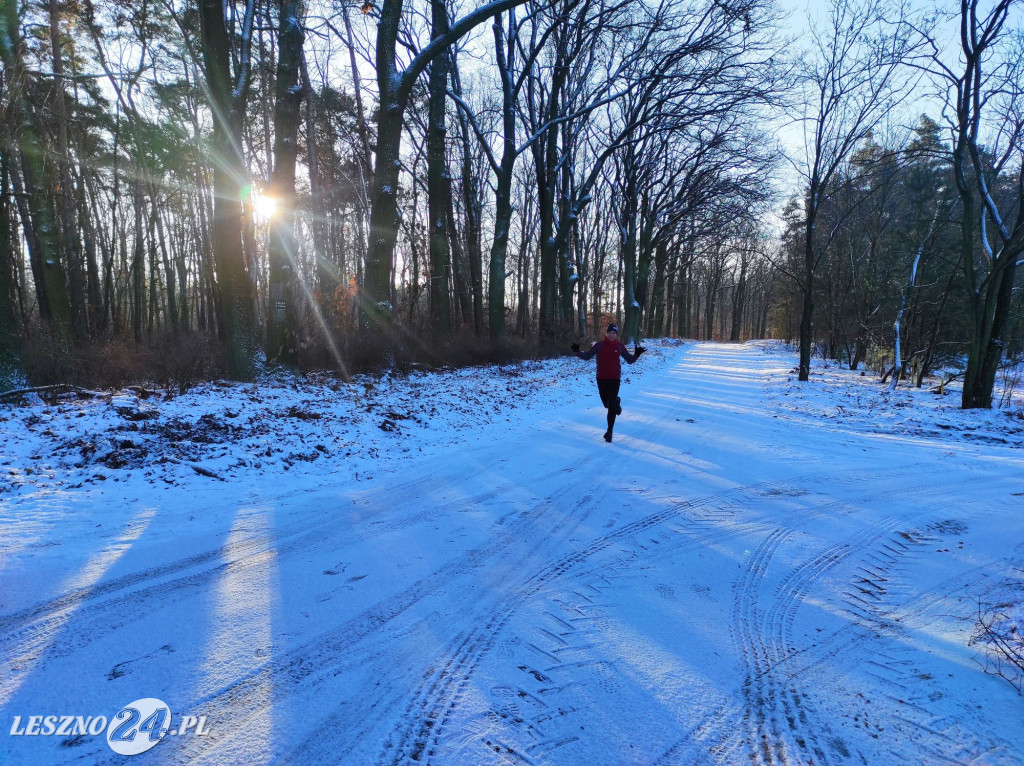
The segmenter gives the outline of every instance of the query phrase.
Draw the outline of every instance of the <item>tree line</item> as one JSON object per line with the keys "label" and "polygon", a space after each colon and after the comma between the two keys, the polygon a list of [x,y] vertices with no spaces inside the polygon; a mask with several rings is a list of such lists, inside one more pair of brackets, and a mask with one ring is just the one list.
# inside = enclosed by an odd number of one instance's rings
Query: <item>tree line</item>
{"label": "tree line", "polygon": [[[800,380],[808,380],[812,345],[820,341],[833,357],[846,359],[855,370],[872,345],[892,347],[892,385],[913,366],[919,383],[938,361],[964,361],[962,407],[990,408],[997,373],[1008,349],[1019,362],[1022,301],[1014,283],[1024,249],[1024,33],[1010,24],[1021,5],[1010,0],[983,4],[976,0],[961,0],[959,10],[939,9],[932,17],[911,17],[903,7],[872,0],[834,4],[826,22],[814,30],[812,50],[818,51],[805,65],[804,92],[805,155],[801,165],[804,195],[787,206],[780,269],[790,277],[790,306],[800,305]],[[910,139],[901,139],[896,131],[881,145],[872,138],[898,105],[923,92],[940,107],[941,123],[923,116]]]}
{"label": "tree line", "polygon": [[[506,351],[517,342],[549,354],[570,338],[594,336],[609,318],[623,323],[623,337],[800,338],[802,379],[816,344],[856,366],[885,343],[884,317],[899,318],[897,375],[925,371],[960,352],[968,355],[965,406],[989,406],[995,370],[1014,336],[1020,303],[1013,286],[1020,252],[1020,156],[1019,43],[1007,21],[1012,1],[995,3],[984,13],[965,0],[960,17],[898,18],[875,0],[836,0],[802,56],[782,34],[785,20],[770,0],[502,0],[466,7],[451,0],[75,0],[6,0],[0,34],[0,389],[23,384],[33,351],[43,345],[73,359],[80,349],[111,343],[172,348],[182,336],[216,339],[222,375],[252,378],[262,357],[290,366],[351,368],[458,347]],[[770,126],[796,113],[806,139],[802,158],[790,157],[804,188],[785,208],[781,235],[767,221],[787,166]],[[923,121],[904,143],[883,125],[924,81],[947,102],[942,121]],[[948,60],[939,32],[963,20],[963,49]]]}

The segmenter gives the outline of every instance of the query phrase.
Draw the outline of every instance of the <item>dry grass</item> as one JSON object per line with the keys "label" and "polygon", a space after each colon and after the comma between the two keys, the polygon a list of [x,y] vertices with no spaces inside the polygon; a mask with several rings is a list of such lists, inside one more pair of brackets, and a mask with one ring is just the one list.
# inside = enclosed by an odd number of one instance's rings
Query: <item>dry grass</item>
{"label": "dry grass", "polygon": [[[66,384],[95,389],[121,389],[131,385],[156,385],[170,392],[183,393],[196,384],[222,376],[223,347],[215,336],[196,332],[165,333],[138,344],[127,338],[116,338],[104,341],[73,341],[48,330],[35,328],[22,337],[22,356],[29,385],[36,386]],[[486,336],[478,337],[468,328],[463,328],[451,338],[441,339],[422,332],[412,332],[399,325],[388,344],[356,331],[338,337],[333,348],[321,337],[308,339],[299,346],[298,372],[328,371],[346,379],[354,375],[387,369],[398,372],[509,363],[516,360],[541,358],[552,355],[541,352],[535,338],[510,337],[505,344],[494,343]],[[573,338],[566,337],[555,340],[553,354],[567,353]]]}
{"label": "dry grass", "polygon": [[[343,377],[385,369],[407,372],[413,369],[436,369],[500,363],[543,357],[534,339],[511,338],[504,344],[495,343],[487,337],[478,337],[468,330],[446,339],[437,338],[424,334],[413,334],[399,329],[388,344],[362,335],[354,335],[339,340],[337,344],[338,360],[326,343],[308,343],[299,353],[299,369],[304,372],[329,370]],[[556,346],[568,350],[568,341]]]}
{"label": "dry grass", "polygon": [[66,383],[89,388],[118,389],[134,384],[156,384],[167,390],[183,393],[198,382],[216,377],[220,371],[221,348],[217,340],[205,334],[188,332],[161,335],[139,344],[127,339],[72,342],[67,338],[45,330],[33,330],[22,339],[22,357],[27,377],[31,384],[37,386]]}

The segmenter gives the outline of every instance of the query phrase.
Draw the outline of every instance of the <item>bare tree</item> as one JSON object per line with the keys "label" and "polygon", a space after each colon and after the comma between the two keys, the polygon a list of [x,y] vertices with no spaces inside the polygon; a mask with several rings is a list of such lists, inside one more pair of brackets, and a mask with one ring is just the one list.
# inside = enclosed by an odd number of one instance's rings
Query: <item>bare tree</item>
{"label": "bare tree", "polygon": [[839,228],[819,234],[817,225],[821,208],[837,191],[840,171],[853,150],[912,89],[914,80],[900,76],[913,50],[912,28],[906,21],[904,7],[881,0],[831,0],[827,27],[812,29],[813,49],[804,63],[805,113],[804,119],[805,159],[799,168],[806,184],[803,217],[803,264],[797,277],[802,299],[799,375],[801,381],[808,380],[813,339],[814,283],[816,273]]}
{"label": "bare tree", "polygon": [[394,252],[398,228],[398,184],[401,165],[400,153],[405,114],[413,86],[419,76],[433,60],[473,28],[496,15],[521,4],[527,0],[498,0],[484,5],[456,21],[445,34],[435,37],[402,69],[397,68],[396,51],[403,10],[403,0],[383,0],[376,38],[376,64],[380,109],[377,136],[376,157],[371,192],[370,233],[365,265],[364,288],[361,304],[363,320],[387,331],[394,311],[390,299]]}
{"label": "bare tree", "polygon": [[[931,51],[928,73],[941,85],[953,139],[952,160],[955,183],[963,214],[960,241],[960,254],[969,309],[970,335],[962,399],[963,408],[991,408],[994,383],[1006,340],[1016,268],[1024,252],[1024,38],[1021,30],[1007,27],[1014,0],[999,0],[985,13],[979,13],[979,0],[961,0],[959,13],[960,43],[957,62],[948,64],[933,32],[925,32]],[[1007,174],[1017,176],[1007,181]]]}
{"label": "bare tree", "polygon": [[[517,112],[525,86],[535,84],[537,65],[549,42],[559,30],[568,25],[569,15],[577,4],[577,0],[568,0],[559,6],[559,13],[552,19],[547,19],[542,13],[544,6],[532,3],[524,18],[517,19],[513,10],[508,13],[507,24],[499,13],[493,25],[495,58],[502,96],[500,111],[501,137],[500,160],[491,148],[489,139],[467,102],[453,90],[450,94],[460,109],[460,117],[473,128],[496,179],[494,233],[490,252],[489,285],[489,323],[491,339],[500,342],[506,341],[505,301],[506,260],[513,214],[512,196],[515,165],[518,157],[550,140],[549,134],[560,122],[558,113],[544,124],[529,123],[529,137],[517,146]],[[577,19],[576,29],[593,35],[600,30]],[[587,2],[583,14],[592,6]]]}

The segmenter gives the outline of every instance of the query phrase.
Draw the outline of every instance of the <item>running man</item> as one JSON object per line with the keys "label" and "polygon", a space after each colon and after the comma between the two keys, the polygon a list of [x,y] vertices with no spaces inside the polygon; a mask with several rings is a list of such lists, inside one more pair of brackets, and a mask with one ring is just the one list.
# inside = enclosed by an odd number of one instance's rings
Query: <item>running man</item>
{"label": "running man", "polygon": [[578,344],[573,342],[571,349],[578,358],[588,360],[597,354],[597,384],[602,403],[607,409],[607,430],[604,436],[606,442],[611,443],[616,416],[622,413],[621,400],[619,394],[621,371],[620,356],[630,364],[634,363],[646,349],[636,344],[633,355],[631,355],[625,345],[618,340],[618,327],[613,323],[608,326],[604,340],[598,341],[586,352],[581,352]]}

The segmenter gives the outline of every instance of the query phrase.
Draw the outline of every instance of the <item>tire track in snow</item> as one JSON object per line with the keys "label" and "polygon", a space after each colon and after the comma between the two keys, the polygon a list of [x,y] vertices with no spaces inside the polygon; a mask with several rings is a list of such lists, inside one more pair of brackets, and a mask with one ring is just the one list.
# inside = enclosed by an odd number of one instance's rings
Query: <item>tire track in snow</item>
{"label": "tire track in snow", "polygon": [[[910,519],[906,517],[894,518],[856,534],[849,540],[830,546],[813,558],[793,570],[777,588],[772,605],[766,612],[764,636],[767,642],[770,664],[765,672],[771,691],[767,699],[774,701],[773,715],[777,715],[779,704],[788,726],[788,734],[796,746],[793,752],[814,753],[822,763],[829,763],[828,750],[830,745],[821,742],[822,736],[831,732],[828,724],[819,718],[812,720],[813,711],[809,711],[791,682],[801,674],[799,668],[788,672],[781,666],[801,654],[810,654],[815,645],[801,651],[795,648],[791,629],[797,612],[803,604],[811,585],[829,570],[845,562],[850,557],[861,553]],[[834,645],[822,642],[817,655],[824,657],[826,650],[831,657]],[[930,485],[923,485],[912,490],[919,491]]]}
{"label": "tire track in snow", "polygon": [[[409,738],[407,721],[422,721],[417,742],[410,757],[418,761],[426,744],[420,745],[421,741],[437,723],[439,717],[433,712],[421,719],[422,709],[428,706],[427,701],[441,694],[444,688],[453,683],[457,685],[457,695],[464,693],[469,680],[469,674],[464,672],[466,664],[483,656],[515,608],[515,599],[530,588],[532,580],[539,588],[551,573],[542,573],[534,576],[501,597],[497,606],[489,606],[469,624],[479,625],[482,620],[487,623],[481,628],[475,628],[461,632],[451,641],[443,654],[447,659],[440,669],[427,675],[425,685],[420,687],[406,707],[404,719],[396,728],[400,740]],[[574,514],[584,505],[580,503],[566,515],[572,522],[571,526],[560,526],[557,537],[546,539],[540,556],[533,556],[544,561],[546,549],[557,548],[580,527],[585,518],[573,518]],[[587,495],[586,503],[592,499]]]}
{"label": "tire track in snow", "polygon": [[[906,627],[949,599],[951,594],[968,592],[969,587],[985,580],[990,564],[977,564],[910,594],[904,593],[911,587],[895,575],[918,555],[936,543],[935,524],[928,525],[924,531],[912,528],[891,534],[901,524],[889,524],[889,536],[879,535],[864,562],[871,570],[861,566],[840,595],[853,622],[826,639],[811,646],[794,661],[801,666],[790,673],[817,679],[834,667],[833,657],[856,646],[863,654],[856,661],[868,669],[863,672],[883,685],[874,689],[871,696],[884,698],[892,704],[888,716],[875,709],[875,715],[882,714],[887,728],[897,720],[913,728],[913,750],[903,754],[893,751],[889,757],[915,761],[927,752],[937,762],[955,764],[977,763],[980,755],[1001,748],[1008,754],[1013,748],[1004,742],[996,746],[989,740],[987,750],[975,734],[985,726],[982,720],[970,721],[933,714],[929,709],[935,698],[924,698],[920,677],[910,671],[921,656],[906,645]],[[863,589],[864,574],[888,584],[876,591]],[[872,759],[853,746],[862,761]],[[910,598],[897,598],[901,591]],[[924,511],[914,517],[928,515]]]}
{"label": "tire track in snow", "polygon": [[[455,658],[425,686],[418,691],[419,703],[417,719],[407,723],[397,742],[386,749],[379,761],[385,763],[419,762],[433,754],[429,746],[438,742],[440,733],[461,697],[454,685],[464,689],[483,656],[493,648],[494,639],[517,609],[551,580],[575,568],[614,543],[631,537],[669,520],[677,522],[682,511],[700,511],[711,507],[706,519],[683,519],[689,526],[688,531],[695,531],[702,521],[706,523],[720,518],[714,505],[734,495],[738,504],[744,496],[761,498],[766,492],[784,490],[787,485],[781,482],[769,481],[738,487],[698,500],[677,504],[667,510],[645,517],[599,538],[589,545],[546,567],[505,599],[507,603],[489,616],[484,625],[460,636],[461,641],[449,647]],[[736,533],[736,528],[725,529],[709,524],[708,532],[680,542],[701,546]],[[861,475],[836,479],[839,483],[862,481]],[[820,473],[798,478],[797,482],[822,478]]]}
{"label": "tire track in snow", "polygon": [[[507,597],[497,610],[489,614],[481,626],[462,634],[449,647],[448,651],[453,655],[442,671],[431,676],[430,681],[420,687],[416,695],[420,700],[416,717],[405,724],[396,742],[392,742],[377,761],[383,763],[428,762],[451,713],[461,700],[460,691],[468,687],[473,673],[483,657],[493,648],[495,638],[518,608],[550,581],[573,570],[613,544],[669,520],[677,522],[682,511],[696,512],[707,511],[705,519],[685,519],[689,531],[695,531],[702,521],[706,523],[722,519],[716,505],[733,496],[738,506],[744,498],[761,500],[765,494],[783,494],[793,481],[801,484],[822,478],[820,472],[805,476],[788,478],[785,482],[769,481],[737,487],[697,500],[677,504],[666,510],[636,521],[599,538],[589,545],[546,567]],[[715,542],[736,532],[736,528],[723,529],[711,523],[708,532],[680,542],[700,546]],[[847,475],[830,475],[833,484],[859,484],[866,481],[861,473],[854,471]],[[824,508],[805,508],[808,515],[815,516],[843,503],[835,502]],[[893,478],[902,477],[915,466],[891,471]],[[873,480],[884,478],[886,474],[874,475]],[[762,647],[762,657],[768,651]]]}
{"label": "tire track in snow", "polygon": [[[332,516],[310,525],[308,517],[278,531],[273,544],[267,544],[265,536],[258,534],[172,562],[141,570],[91,586],[66,592],[57,597],[0,617],[0,641],[4,641],[11,633],[30,624],[64,612],[71,607],[82,608],[89,602],[116,595],[139,584],[163,578],[194,567],[228,558],[236,561],[251,555],[263,553],[277,544],[291,540],[297,536],[315,539],[326,529],[343,523]],[[416,523],[443,511],[467,504],[481,504],[520,487],[510,481],[506,486],[490,489],[475,496],[444,504],[440,507],[378,521],[367,522],[370,529],[359,534],[373,536]],[[418,480],[389,487],[390,505],[399,508],[415,499],[413,493],[422,490],[422,483]],[[579,468],[589,460],[589,456],[584,456],[566,467],[561,467],[538,478],[537,482],[542,484],[566,472]],[[394,494],[405,490],[409,496],[395,499]]]}
{"label": "tire track in snow", "polygon": [[[829,732],[827,722],[812,721],[811,713],[795,688],[786,688],[802,671],[792,670],[781,684],[777,677],[778,668],[796,656],[817,648],[817,655],[826,661],[838,638],[829,643],[819,642],[801,651],[793,647],[792,625],[812,583],[851,556],[861,554],[897,528],[932,512],[923,509],[917,513],[891,518],[879,524],[875,523],[849,540],[829,546],[810,560],[797,566],[776,586],[770,606],[763,610],[759,608],[763,590],[760,586],[768,569],[769,561],[797,528],[787,526],[774,531],[765,538],[751,557],[746,570],[735,585],[734,612],[734,633],[747,669],[743,684],[744,706],[744,733],[735,736],[745,736],[750,757],[768,766],[790,763],[795,753],[810,751],[826,764],[829,745],[821,744],[819,732]],[[919,495],[938,491],[933,482],[906,487],[905,491]],[[851,507],[851,500],[839,500],[818,508],[817,516],[840,507]],[[865,504],[888,494],[878,492],[856,498],[857,504]],[[887,480],[907,475],[905,469],[894,472]],[[779,704],[789,729],[778,720]],[[796,747],[787,748],[787,737]]]}
{"label": "tire track in snow", "polygon": [[[305,555],[325,550],[337,550],[376,538],[471,504],[483,503],[519,489],[515,483],[510,482],[505,486],[488,490],[475,496],[367,523],[364,528],[351,529],[345,519],[327,518],[317,523],[296,522],[268,539],[267,535],[255,532],[249,537],[172,562],[136,572],[88,587],[77,589],[58,597],[0,618],[0,659],[12,666],[43,653],[45,662],[68,656],[97,640],[123,627],[126,622],[144,618],[153,603],[165,608],[193,595],[229,573],[240,573],[264,566],[271,557],[280,557],[297,552]],[[538,481],[543,482],[575,470],[587,462],[585,456],[545,474]],[[75,621],[75,633],[66,640],[54,640],[71,618]],[[413,506],[413,497],[394,502],[396,507]],[[406,485],[410,494],[423,488],[414,481]]]}
{"label": "tire track in snow", "polygon": [[[503,525],[489,541],[449,561],[439,569],[342,624],[334,627],[234,681],[226,687],[190,703],[193,709],[211,710],[210,720],[229,720],[230,725],[220,727],[238,732],[237,736],[244,736],[245,722],[266,713],[262,700],[269,699],[268,690],[273,689],[275,697],[313,687],[345,671],[369,665],[381,667],[381,678],[392,663],[388,655],[395,648],[375,645],[359,648],[361,643],[390,625],[426,599],[453,588],[460,578],[475,576],[486,567],[504,558],[513,563],[516,539],[529,539],[554,518],[554,503],[563,495],[578,495],[576,483],[563,486],[556,493],[517,515],[515,519]],[[331,738],[334,727],[344,724],[360,725],[365,714],[360,711],[336,714],[332,725],[317,729],[315,739],[321,743]],[[185,761],[189,762],[229,743],[208,737],[204,743],[193,738],[186,745]],[[587,508],[591,498],[585,495],[577,504],[576,510]],[[436,515],[440,510],[433,506],[426,513]],[[387,689],[377,691],[378,697],[387,696]],[[483,608],[488,603],[484,599],[475,608]],[[379,700],[366,702],[375,708]],[[557,524],[549,538],[554,541]],[[567,470],[563,466],[555,473],[562,474]]]}
{"label": "tire track in snow", "polygon": [[[558,655],[559,648],[573,648],[553,646],[550,652],[529,641],[528,646],[554,660],[555,664],[537,671],[521,663],[518,668],[546,685],[542,691],[547,705],[555,706],[564,720],[560,724],[562,731],[574,728],[569,722],[573,713],[581,713],[576,702],[559,704],[559,693],[582,683],[575,676],[583,669],[593,669],[602,683],[615,684],[614,662],[587,659],[587,655],[574,662],[563,661]],[[440,763],[446,762],[445,750],[441,748],[443,732],[463,696],[461,690],[433,699],[433,707],[424,706],[425,715],[432,718],[441,715],[441,723],[419,730],[420,738],[415,740],[415,746],[421,753],[427,742],[424,737],[429,734],[430,754],[440,757]],[[489,639],[480,652],[462,665],[465,675],[461,685],[466,688],[472,683],[474,674],[483,660],[494,648],[496,640],[517,611],[542,589],[552,584],[554,580],[546,581],[515,599],[515,605],[499,624],[486,626]],[[599,596],[604,592],[592,569],[573,570],[563,574],[577,578],[571,592],[580,603],[581,615],[570,620],[575,624],[602,619],[584,607],[599,607]],[[703,534],[699,534],[700,522],[694,522],[685,529],[671,530],[679,537],[676,545],[662,544],[658,549],[659,553],[666,554],[688,547],[696,548],[723,539],[736,530],[734,526],[729,532],[709,526]],[[526,748],[530,757],[558,761],[555,751],[577,740],[575,735],[554,735],[541,742],[537,742]],[[632,548],[609,564],[605,562],[600,565],[600,569],[626,569],[642,563],[649,559],[639,558]],[[750,524],[743,527],[746,532],[760,526]],[[550,640],[551,644],[567,641],[563,634],[561,641]],[[559,674],[568,677],[561,682],[558,678]],[[672,524],[680,526],[680,519],[675,519]],[[584,650],[593,646],[577,647]],[[404,762],[399,758],[392,763]],[[517,741],[518,748],[524,746]],[[606,579],[605,586],[611,585]]]}
{"label": "tire track in snow", "polygon": [[[925,753],[938,762],[952,764],[1019,763],[1019,749],[1016,753],[1011,743],[990,734],[987,742],[983,744],[977,734],[986,727],[983,719],[963,716],[979,715],[973,710],[961,711],[959,715],[937,714],[928,709],[936,699],[926,695],[925,679],[915,671],[914,665],[919,658],[901,642],[906,625],[911,624],[947,601],[952,593],[962,593],[986,579],[988,565],[980,564],[959,572],[914,595],[908,602],[897,604],[887,603],[888,597],[880,598],[873,608],[877,614],[872,620],[889,640],[884,647],[875,648],[869,663],[872,667],[868,674],[887,687],[878,689],[891,706],[890,723],[900,722],[914,729],[914,751],[902,756],[908,761]],[[994,755],[1001,750],[1002,759],[984,757]]]}
{"label": "tire track in snow", "polygon": [[[686,524],[689,532],[693,530],[698,520],[681,517],[684,512],[699,510],[733,496],[742,496],[769,483],[737,487],[698,500],[677,503],[664,510],[635,521],[597,538],[587,545],[548,563],[524,582],[507,593],[482,623],[458,636],[449,647],[449,659],[442,671],[432,675],[427,683],[421,685],[414,695],[414,702],[406,712],[406,721],[400,725],[400,732],[377,761],[383,763],[428,762],[452,711],[458,705],[482,658],[493,649],[497,636],[520,607],[549,583],[577,569],[598,554],[621,542],[667,521]],[[698,535],[682,541],[696,546],[710,542],[710,534]],[[726,536],[729,531],[721,531],[721,536]]]}
{"label": "tire track in snow", "polygon": [[[771,606],[766,610],[760,639],[766,648],[769,663],[763,670],[753,669],[764,676],[764,681],[752,684],[757,689],[768,688],[761,698],[773,705],[767,717],[772,720],[770,733],[774,736],[781,728],[796,746],[790,752],[816,756],[821,763],[830,763],[833,754],[848,758],[848,747],[837,737],[829,737],[826,743],[821,740],[832,732],[828,722],[808,707],[806,694],[802,697],[792,682],[798,678],[804,681],[809,671],[830,665],[838,651],[847,652],[862,645],[871,633],[861,630],[859,635],[850,636],[850,632],[867,627],[868,620],[863,617],[845,628],[802,649],[796,649],[792,629],[796,614],[802,604],[811,585],[829,570],[842,564],[852,557],[883,556],[874,570],[858,569],[870,578],[858,576],[843,589],[843,597],[866,605],[865,597],[877,602],[888,590],[875,582],[884,581],[901,558],[929,540],[926,536],[911,531],[895,532],[899,527],[910,527],[919,519],[935,513],[933,509],[925,509],[875,523],[846,541],[830,546],[810,560],[796,567],[776,588]],[[763,746],[769,732],[759,728],[757,735],[763,745],[754,751],[768,764],[774,763],[772,757],[777,755],[780,763],[787,763],[782,745],[777,744],[774,749]],[[941,493],[934,481],[904,488],[906,492],[918,497]],[[788,725],[788,731],[774,720],[780,706]],[[859,499],[862,504],[878,497],[870,495]],[[866,590],[872,583],[877,590]]]}
{"label": "tire track in snow", "polygon": [[[578,732],[594,724],[580,696],[565,697],[568,690],[588,686],[588,677],[608,694],[618,687],[619,669],[601,653],[595,659],[593,650],[599,647],[605,617],[601,599],[609,588],[622,588],[621,579],[635,577],[655,559],[718,543],[732,534],[765,531],[765,524],[736,519],[743,506],[732,500],[689,509],[688,518],[676,518],[629,535],[604,552],[614,554],[591,556],[583,566],[566,573],[572,584],[562,585],[564,578],[545,583],[542,609],[553,631],[531,625],[532,639],[517,631],[497,646],[499,659],[507,657],[508,675],[515,676],[515,668],[544,685],[533,694],[520,685],[513,685],[521,703],[534,711],[511,715],[502,697],[482,715],[471,712],[469,721],[460,717],[458,733],[445,733],[459,704],[451,704],[445,713],[445,726],[433,726],[431,748],[439,763],[482,763],[486,755],[503,764],[509,759],[526,762],[558,763],[580,757]],[[501,650],[511,645],[520,646],[550,660],[555,664],[535,666],[536,660],[512,659],[514,652]],[[522,600],[515,612],[537,600],[539,591]],[[473,677],[473,691],[479,699],[482,687]],[[506,630],[505,626],[494,635],[495,642]],[[483,694],[485,704],[495,696]],[[476,750],[466,753],[466,748],[475,745]],[[486,652],[476,663],[482,665]],[[482,745],[495,751],[481,750]],[[746,493],[752,498],[760,493]]]}
{"label": "tire track in snow", "polygon": [[775,552],[792,534],[791,530],[776,528],[763,539],[749,559],[740,579],[734,584],[733,633],[746,669],[742,686],[743,701],[742,728],[748,751],[756,763],[769,765],[788,762],[783,741],[776,721],[769,717],[770,696],[773,692],[766,680],[770,666],[768,650],[761,636],[758,605],[760,585],[767,572],[769,562]]}
{"label": "tire track in snow", "polygon": [[[320,550],[339,550],[424,521],[441,514],[450,515],[471,503],[486,502],[521,488],[511,481],[506,486],[427,508],[410,497],[396,507],[415,506],[415,511],[351,528],[345,519],[328,519],[312,526],[299,522],[290,526],[291,533],[269,540],[258,532],[248,538],[177,561],[121,577],[91,589],[87,588],[30,608],[4,620],[10,629],[0,636],[0,659],[15,666],[19,657],[35,657],[35,652],[43,652],[42,662],[70,655],[96,640],[123,628],[126,622],[143,618],[154,602],[164,609],[209,587],[228,573],[241,578],[247,570],[261,568],[272,558],[295,554],[304,555]],[[365,637],[438,589],[435,582],[432,587],[420,581],[410,586],[403,599],[401,593],[377,609],[371,608],[347,624],[351,636]],[[576,470],[591,459],[585,455],[543,474],[537,481],[545,482]],[[303,646],[323,644],[334,646],[339,656],[346,652],[329,629]],[[56,640],[69,618],[74,621],[74,635]],[[259,669],[235,681],[247,686]],[[422,486],[409,481],[410,495],[422,493]],[[292,663],[291,673],[305,674],[302,663]],[[550,500],[544,500],[532,509],[533,514],[541,512]],[[514,523],[519,528],[528,522],[521,514]],[[189,569],[205,565],[205,569],[189,573]],[[168,580],[168,576],[182,572],[187,574]],[[470,551],[465,558],[472,561],[475,552]],[[488,546],[492,553],[501,543]],[[203,700],[189,703],[193,708]],[[443,571],[450,574],[451,566]],[[223,561],[229,555],[235,558]]]}

